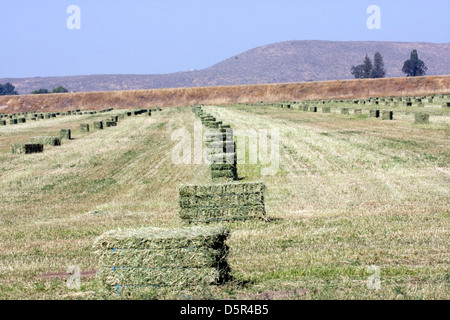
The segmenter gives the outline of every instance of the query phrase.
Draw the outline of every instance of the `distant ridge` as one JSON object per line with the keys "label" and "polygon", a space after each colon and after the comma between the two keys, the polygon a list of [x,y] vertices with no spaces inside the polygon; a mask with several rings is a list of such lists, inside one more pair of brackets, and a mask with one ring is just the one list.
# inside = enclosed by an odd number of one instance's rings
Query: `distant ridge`
{"label": "distant ridge", "polygon": [[372,41],[354,42],[314,41],[286,41],[255,48],[227,59],[208,68],[194,71],[155,75],[93,75],[79,76],[23,78],[18,79],[6,78],[0,79],[0,83],[11,82],[20,94],[27,94],[34,90],[42,88],[52,89],[61,85],[73,92],[108,91],[192,87],[258,84],[349,79],[353,79],[350,73],[351,66],[362,63],[363,59],[367,53],[373,59],[374,52],[378,51],[382,54],[387,72],[386,77],[401,77],[405,75],[400,71],[404,61],[408,59],[411,51],[417,49],[420,57],[428,67],[427,75],[450,75],[450,43],[443,44],[408,42],[376,42]]}

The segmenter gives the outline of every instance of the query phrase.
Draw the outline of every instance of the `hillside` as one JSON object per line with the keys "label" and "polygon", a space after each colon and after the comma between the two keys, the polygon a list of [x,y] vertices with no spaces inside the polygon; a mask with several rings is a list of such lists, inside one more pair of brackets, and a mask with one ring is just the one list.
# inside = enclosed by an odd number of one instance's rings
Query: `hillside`
{"label": "hillside", "polygon": [[83,92],[60,94],[5,96],[0,97],[0,113],[11,113],[29,111],[60,111],[78,109],[98,110],[111,107],[115,109],[132,108],[136,106],[148,108],[157,106],[164,107],[185,106],[193,104],[228,104],[256,102],[260,101],[271,102],[290,100],[346,99],[391,96],[419,96],[450,93],[450,76],[429,76],[425,77],[403,78],[393,78],[358,80],[272,84],[183,88],[163,89],[93,92]]}
{"label": "hillside", "polygon": [[450,43],[443,44],[425,43],[391,42],[345,42],[323,41],[287,41],[258,47],[232,57],[208,68],[194,71],[155,75],[93,75],[79,76],[26,78],[20,79],[6,78],[0,79],[0,83],[11,82],[21,94],[27,94],[33,90],[41,88],[53,89],[61,84],[71,91],[81,92],[98,91],[133,90],[146,89],[211,86],[276,83],[349,79],[353,78],[350,72],[351,66],[362,63],[366,53],[373,59],[374,52],[379,51],[383,56],[387,71],[387,77],[400,77],[405,75],[401,72],[404,60],[409,59],[410,52],[414,49],[418,50],[419,56],[429,68],[426,75],[450,75]]}

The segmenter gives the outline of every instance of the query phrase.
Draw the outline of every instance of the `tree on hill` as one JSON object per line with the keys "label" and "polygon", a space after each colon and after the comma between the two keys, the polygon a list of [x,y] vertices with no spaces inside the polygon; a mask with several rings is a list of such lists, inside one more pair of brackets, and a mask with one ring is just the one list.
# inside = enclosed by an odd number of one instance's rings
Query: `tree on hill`
{"label": "tree on hill", "polygon": [[67,93],[68,91],[67,89],[61,86],[56,87],[58,88],[54,88],[52,92],[55,93]]}
{"label": "tree on hill", "polygon": [[379,52],[376,52],[374,58],[374,63],[373,68],[371,72],[371,78],[384,78],[386,74],[386,71],[384,67],[384,64],[382,56]]}
{"label": "tree on hill", "polygon": [[409,77],[422,76],[426,75],[426,72],[428,69],[423,61],[418,58],[418,55],[417,50],[414,49],[411,53],[410,59],[405,61],[402,70],[403,74],[404,73]]}
{"label": "tree on hill", "polygon": [[35,90],[30,93],[32,94],[47,94],[50,92],[46,89],[38,89],[40,90]]}
{"label": "tree on hill", "polygon": [[385,77],[386,72],[384,66],[383,58],[379,52],[376,51],[373,65],[371,59],[370,59],[367,54],[362,65],[352,66],[351,70],[351,74],[357,79],[380,78]]}
{"label": "tree on hill", "polygon": [[3,95],[18,95],[18,93],[19,92],[15,91],[15,87],[10,83],[8,82],[4,84],[0,84],[0,96]]}

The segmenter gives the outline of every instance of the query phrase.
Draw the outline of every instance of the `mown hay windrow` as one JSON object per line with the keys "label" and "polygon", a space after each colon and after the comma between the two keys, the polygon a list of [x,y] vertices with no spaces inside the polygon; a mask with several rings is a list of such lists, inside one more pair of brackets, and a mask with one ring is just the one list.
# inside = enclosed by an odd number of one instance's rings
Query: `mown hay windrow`
{"label": "mown hay windrow", "polygon": [[52,146],[60,146],[61,144],[61,139],[60,137],[50,136],[40,136],[36,137],[33,137],[29,139],[30,143],[36,144],[40,144]]}
{"label": "mown hay windrow", "polygon": [[185,289],[193,289],[223,283],[230,278],[230,270],[227,262],[228,248],[226,241],[230,233],[229,229],[222,227],[194,227],[174,229],[147,228],[119,231],[114,230],[106,233],[97,238],[93,246],[99,259],[99,270],[96,276],[109,292],[124,292],[123,289],[131,290],[131,295],[140,294],[143,286],[155,298],[165,298],[167,293],[175,293]]}
{"label": "mown hay windrow", "polygon": [[233,220],[243,220],[259,218],[265,218],[264,192],[265,186],[263,182],[253,182],[251,183],[230,183],[210,185],[188,185],[180,187],[179,192],[180,200],[180,217],[189,222],[207,222]]}
{"label": "mown hay windrow", "polygon": [[11,152],[14,154],[26,154],[39,153],[43,152],[43,144],[38,144],[20,143],[16,143],[11,145]]}

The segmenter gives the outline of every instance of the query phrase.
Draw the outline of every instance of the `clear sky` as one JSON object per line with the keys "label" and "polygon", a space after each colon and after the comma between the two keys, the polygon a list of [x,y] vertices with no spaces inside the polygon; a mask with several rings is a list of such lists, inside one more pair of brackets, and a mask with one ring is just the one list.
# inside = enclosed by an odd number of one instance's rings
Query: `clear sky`
{"label": "clear sky", "polygon": [[[290,40],[379,41],[410,41],[444,43],[450,42],[450,0],[233,0],[0,0],[0,78],[13,77],[58,76],[92,74],[155,74],[206,68],[225,59],[258,46]],[[365,22],[372,15],[366,12],[369,5],[377,5],[380,9],[381,29],[369,29]],[[66,22],[71,15],[66,12],[69,5],[77,5],[80,9],[80,29],[69,30]]]}

